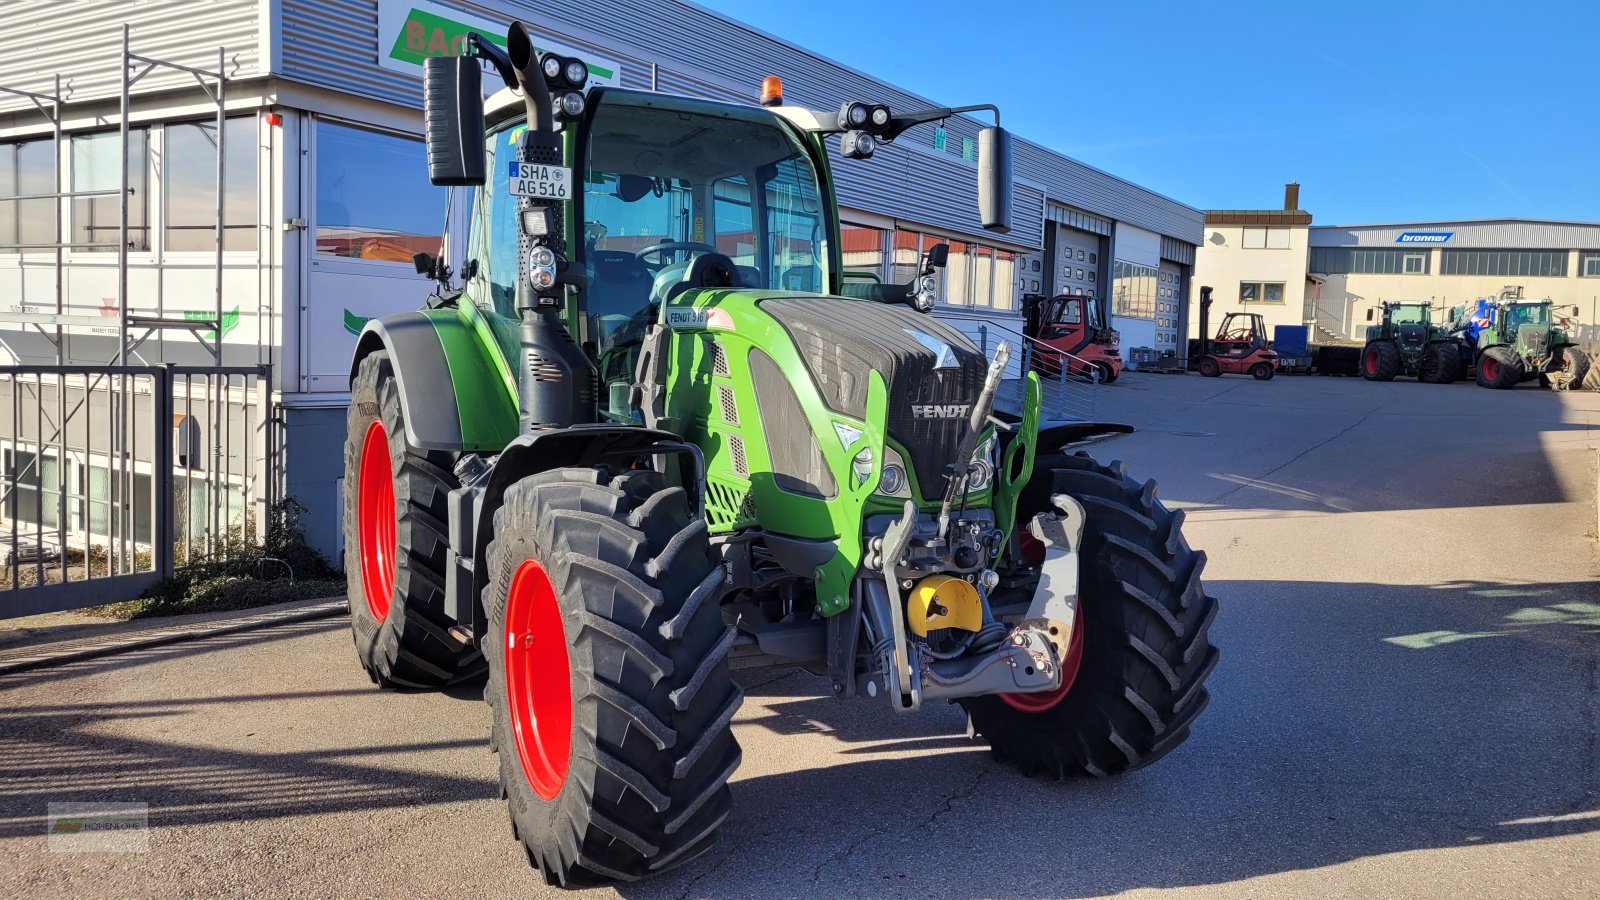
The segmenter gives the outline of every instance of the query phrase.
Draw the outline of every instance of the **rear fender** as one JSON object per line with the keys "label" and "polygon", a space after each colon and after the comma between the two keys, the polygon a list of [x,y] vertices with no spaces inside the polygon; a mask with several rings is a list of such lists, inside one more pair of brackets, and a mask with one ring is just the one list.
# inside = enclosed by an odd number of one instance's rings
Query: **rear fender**
{"label": "rear fender", "polygon": [[1049,454],[1061,452],[1069,446],[1101,442],[1135,432],[1135,428],[1128,424],[1097,422],[1075,422],[1050,426],[1040,430],[1037,441],[1037,454]]}
{"label": "rear fender", "polygon": [[485,339],[486,332],[469,321],[472,312],[447,307],[411,312],[368,321],[360,334],[351,367],[351,378],[365,356],[382,349],[389,353],[404,415],[407,441],[417,449],[450,451],[497,451],[517,435],[517,399],[496,351]]}

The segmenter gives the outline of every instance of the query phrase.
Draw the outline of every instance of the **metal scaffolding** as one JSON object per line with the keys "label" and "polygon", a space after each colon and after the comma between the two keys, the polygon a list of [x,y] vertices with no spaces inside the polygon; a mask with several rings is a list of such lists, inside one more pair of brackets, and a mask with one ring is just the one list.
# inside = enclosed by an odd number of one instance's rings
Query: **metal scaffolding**
{"label": "metal scaffolding", "polygon": [[[57,366],[69,363],[64,357],[64,328],[71,326],[102,327],[105,323],[101,316],[66,313],[66,249],[117,249],[118,348],[110,365],[126,365],[131,354],[159,329],[189,330],[212,355],[214,365],[223,365],[223,257],[225,242],[226,159],[226,50],[219,46],[215,72],[136,54],[131,51],[129,25],[122,26],[118,129],[119,141],[119,187],[114,190],[70,191],[62,167],[64,106],[61,76],[56,74],[53,93],[45,94],[0,85],[0,93],[28,99],[52,125],[54,192],[4,197],[5,201],[52,200],[55,205],[55,239],[54,244],[0,243],[0,251],[54,250],[54,312],[0,311],[0,323],[29,324],[53,343]],[[139,80],[158,68],[190,73],[215,106],[216,135],[215,298],[214,314],[208,320],[135,315],[129,309],[128,273],[130,194],[129,128],[131,115],[130,90]],[[62,202],[114,195],[119,196],[117,242],[68,240],[63,233]],[[23,307],[32,305],[23,297]]]}

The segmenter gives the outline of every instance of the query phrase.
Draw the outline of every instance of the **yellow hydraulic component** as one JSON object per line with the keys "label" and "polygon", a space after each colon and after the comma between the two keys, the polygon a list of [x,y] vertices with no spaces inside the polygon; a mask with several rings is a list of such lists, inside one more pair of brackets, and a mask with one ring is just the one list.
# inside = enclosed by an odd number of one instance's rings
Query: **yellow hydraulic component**
{"label": "yellow hydraulic component", "polygon": [[932,629],[956,628],[973,632],[979,631],[983,624],[982,603],[977,588],[963,579],[945,575],[931,575],[920,580],[912,589],[908,601],[908,626],[917,635],[926,637]]}

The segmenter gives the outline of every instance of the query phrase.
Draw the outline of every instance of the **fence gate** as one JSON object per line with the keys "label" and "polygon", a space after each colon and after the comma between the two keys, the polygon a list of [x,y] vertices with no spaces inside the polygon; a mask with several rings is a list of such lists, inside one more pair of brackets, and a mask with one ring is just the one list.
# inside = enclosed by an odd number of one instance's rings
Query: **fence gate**
{"label": "fence gate", "polygon": [[269,367],[93,366],[0,366],[0,619],[130,600],[187,561],[221,557],[260,540],[278,490],[275,464],[281,444],[274,414]]}

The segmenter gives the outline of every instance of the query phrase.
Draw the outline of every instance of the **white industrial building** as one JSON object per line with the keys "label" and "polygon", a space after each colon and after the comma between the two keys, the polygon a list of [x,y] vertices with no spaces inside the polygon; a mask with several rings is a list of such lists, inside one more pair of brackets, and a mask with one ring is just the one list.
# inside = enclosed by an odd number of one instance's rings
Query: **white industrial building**
{"label": "white industrial building", "polygon": [[[1298,208],[1299,185],[1288,185],[1282,210],[1215,210],[1206,212],[1204,237],[1197,258],[1192,297],[1197,300],[1200,285],[1214,287],[1211,328],[1230,310],[1260,313],[1268,325],[1310,325],[1312,342],[1360,341],[1384,301],[1427,301],[1441,311],[1499,294],[1505,288],[1520,288],[1524,298],[1577,306],[1577,319],[1590,324],[1600,322],[1600,223],[1508,218],[1351,225],[1312,225],[1312,214]],[[1199,337],[1198,309],[1190,314],[1188,336]]]}

